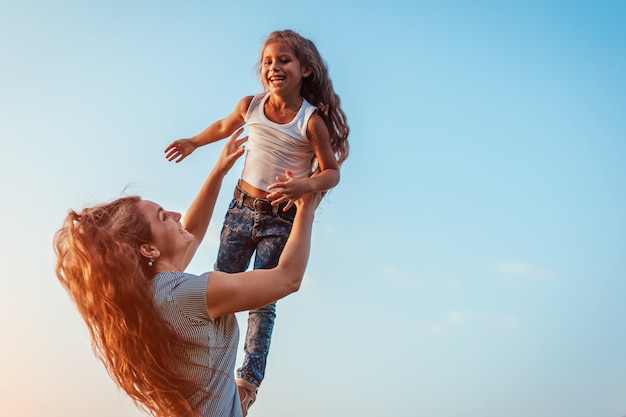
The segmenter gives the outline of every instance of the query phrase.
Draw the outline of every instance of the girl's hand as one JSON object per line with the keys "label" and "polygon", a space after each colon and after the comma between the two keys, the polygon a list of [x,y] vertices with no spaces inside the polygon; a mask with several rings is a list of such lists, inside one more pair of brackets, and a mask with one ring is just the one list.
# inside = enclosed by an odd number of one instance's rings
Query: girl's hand
{"label": "girl's hand", "polygon": [[166,157],[169,161],[174,161],[174,159],[177,164],[183,160],[195,150],[197,146],[189,139],[180,139],[173,142],[165,149]]}
{"label": "girl's hand", "polygon": [[284,207],[283,211],[288,211],[301,196],[311,191],[308,187],[307,179],[295,179],[290,171],[285,171],[285,177],[276,177],[277,183],[272,184],[267,188],[274,191],[266,196],[266,198],[272,200],[272,205],[276,206],[284,202],[288,204]]}
{"label": "girl's hand", "polygon": [[215,169],[219,170],[225,174],[231,169],[237,159],[243,155],[245,151],[243,144],[248,140],[248,136],[238,139],[239,135],[243,132],[244,128],[240,128],[232,134],[224,147],[216,165]]}

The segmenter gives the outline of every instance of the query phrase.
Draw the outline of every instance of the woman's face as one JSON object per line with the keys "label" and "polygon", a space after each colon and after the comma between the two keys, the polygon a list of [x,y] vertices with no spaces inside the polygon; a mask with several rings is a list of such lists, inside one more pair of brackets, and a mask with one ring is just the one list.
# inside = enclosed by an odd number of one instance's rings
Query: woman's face
{"label": "woman's face", "polygon": [[185,230],[183,226],[180,222],[181,217],[180,213],[164,210],[161,206],[151,201],[143,200],[138,203],[139,209],[144,215],[150,225],[152,236],[152,243],[160,252],[160,257],[170,258],[179,255],[184,254],[187,249],[194,239],[193,235]]}

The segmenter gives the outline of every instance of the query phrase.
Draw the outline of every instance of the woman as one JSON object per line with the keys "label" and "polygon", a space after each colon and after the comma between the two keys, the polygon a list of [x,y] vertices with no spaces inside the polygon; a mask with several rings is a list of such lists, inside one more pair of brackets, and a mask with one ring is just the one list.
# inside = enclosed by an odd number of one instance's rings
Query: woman
{"label": "woman", "polygon": [[248,138],[239,139],[241,128],[228,141],[216,165],[188,210],[183,227],[180,214],[165,210],[156,203],[135,197],[120,198],[110,203],[69,213],[64,225],[55,236],[58,278],[71,295],[88,326],[95,351],[115,381],[145,411],[158,416],[243,416],[234,377],[234,368],[238,337],[238,327],[234,313],[264,306],[298,290],[306,267],[309,253],[312,221],[321,196],[307,194],[296,202],[297,212],[290,237],[276,268],[231,274],[216,271],[198,276],[184,272],[206,233],[223,178],[244,151],[242,145]]}

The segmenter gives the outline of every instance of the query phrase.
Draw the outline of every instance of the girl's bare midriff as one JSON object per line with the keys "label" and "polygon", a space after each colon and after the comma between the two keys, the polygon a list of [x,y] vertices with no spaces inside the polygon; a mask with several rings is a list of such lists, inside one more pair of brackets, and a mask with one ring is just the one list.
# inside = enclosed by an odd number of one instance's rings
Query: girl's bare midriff
{"label": "girl's bare midriff", "polygon": [[268,194],[270,194],[270,192],[259,189],[251,185],[242,179],[239,180],[239,185],[241,189],[250,195],[256,198],[266,199]]}

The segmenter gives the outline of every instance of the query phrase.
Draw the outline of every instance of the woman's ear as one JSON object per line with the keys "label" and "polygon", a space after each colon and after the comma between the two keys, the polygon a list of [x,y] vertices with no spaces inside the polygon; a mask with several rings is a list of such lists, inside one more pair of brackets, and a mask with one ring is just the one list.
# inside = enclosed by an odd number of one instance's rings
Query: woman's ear
{"label": "woman's ear", "polygon": [[140,245],[139,250],[141,255],[147,258],[157,258],[160,254],[160,252],[156,247],[149,243],[144,243]]}
{"label": "woman's ear", "polygon": [[310,67],[306,67],[303,72],[302,76],[305,78],[309,77],[313,72],[311,68]]}

